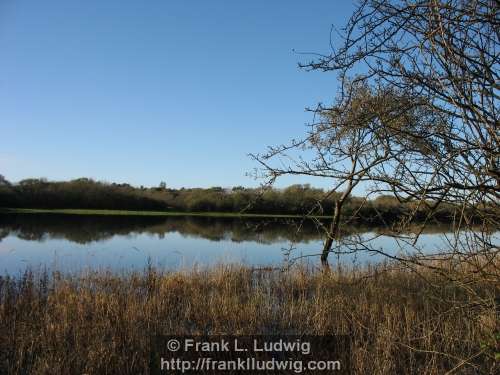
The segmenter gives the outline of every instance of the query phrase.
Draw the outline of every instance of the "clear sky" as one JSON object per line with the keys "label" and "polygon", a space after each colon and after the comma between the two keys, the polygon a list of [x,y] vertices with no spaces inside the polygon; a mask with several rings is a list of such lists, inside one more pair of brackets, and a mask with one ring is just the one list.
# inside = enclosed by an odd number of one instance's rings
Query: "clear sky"
{"label": "clear sky", "polygon": [[350,1],[313,1],[147,0],[0,0],[0,173],[12,181],[30,177],[45,177],[51,180],[91,177],[100,180],[155,186],[164,180],[169,187],[254,186],[259,183],[244,175],[256,166],[246,154],[265,151],[266,146],[281,143],[305,133],[305,124],[312,118],[303,108],[332,100],[336,90],[335,74],[301,71],[296,64],[311,59],[294,52],[329,52],[330,26],[342,27],[354,8]]}

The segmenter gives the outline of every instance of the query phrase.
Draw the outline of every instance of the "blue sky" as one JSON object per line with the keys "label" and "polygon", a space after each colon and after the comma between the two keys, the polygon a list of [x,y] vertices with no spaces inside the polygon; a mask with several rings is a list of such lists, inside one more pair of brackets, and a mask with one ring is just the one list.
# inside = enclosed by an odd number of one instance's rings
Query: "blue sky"
{"label": "blue sky", "polygon": [[[255,186],[260,183],[244,175],[257,165],[246,154],[265,151],[266,146],[281,143],[304,134],[306,124],[312,117],[303,109],[320,101],[329,102],[335,96],[336,78],[334,74],[300,71],[296,63],[310,59],[295,52],[329,52],[330,25],[341,27],[352,12],[353,6],[350,1],[212,1],[36,0],[0,0],[0,173],[13,181],[29,177],[45,177],[52,180],[65,180],[84,176],[101,180],[155,186],[165,180],[170,187]],[[282,185],[302,180],[283,180]],[[323,186],[324,182],[319,181],[314,185]]]}

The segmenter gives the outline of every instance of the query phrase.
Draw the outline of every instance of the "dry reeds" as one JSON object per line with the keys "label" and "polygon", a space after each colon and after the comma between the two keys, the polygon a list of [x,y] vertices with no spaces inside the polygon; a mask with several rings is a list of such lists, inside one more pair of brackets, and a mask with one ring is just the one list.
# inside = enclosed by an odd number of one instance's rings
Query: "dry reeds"
{"label": "dry reeds", "polygon": [[421,274],[386,266],[359,271],[323,273],[300,267],[289,271],[256,271],[240,266],[221,266],[209,269],[164,273],[150,267],[142,273],[118,274],[110,272],[88,272],[77,275],[67,275],[26,272],[22,278],[2,277],[0,283],[0,373],[13,374],[23,373],[48,374],[84,373],[89,374],[147,374],[151,335],[158,334],[343,334],[350,336],[353,372],[359,374],[441,374],[451,370],[461,373],[495,373],[495,354],[498,343],[496,288],[490,285],[476,286],[484,304],[468,300],[468,295],[457,288],[451,287],[433,274],[424,279]]}

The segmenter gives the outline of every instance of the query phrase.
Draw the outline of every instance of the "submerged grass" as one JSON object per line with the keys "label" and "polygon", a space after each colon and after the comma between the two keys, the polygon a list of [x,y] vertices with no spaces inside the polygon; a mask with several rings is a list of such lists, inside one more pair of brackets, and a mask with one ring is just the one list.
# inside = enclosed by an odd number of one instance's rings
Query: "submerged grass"
{"label": "submerged grass", "polygon": [[26,272],[22,277],[0,277],[0,373],[11,374],[23,373],[50,374],[84,373],[89,374],[147,374],[150,336],[155,334],[347,334],[351,339],[351,356],[354,374],[441,374],[450,371],[474,374],[495,372],[495,335],[497,331],[496,285],[481,285],[479,289],[485,304],[480,306],[468,300],[467,295],[433,275],[418,274],[386,265],[364,270],[321,273],[304,267],[284,272],[255,270],[235,265],[200,270],[161,272],[151,267],[140,273],[120,274],[100,271],[69,275]]}

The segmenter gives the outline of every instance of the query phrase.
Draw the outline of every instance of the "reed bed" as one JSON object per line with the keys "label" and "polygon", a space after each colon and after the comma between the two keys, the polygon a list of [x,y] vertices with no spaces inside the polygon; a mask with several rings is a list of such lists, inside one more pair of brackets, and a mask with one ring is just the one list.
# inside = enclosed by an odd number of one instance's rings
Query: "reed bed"
{"label": "reed bed", "polygon": [[157,334],[236,334],[344,334],[350,336],[352,372],[356,374],[441,374],[445,373],[488,374],[498,372],[498,286],[487,282],[473,285],[481,299],[480,304],[461,288],[434,274],[399,269],[387,264],[360,270],[336,270],[324,272],[305,267],[299,267],[286,271],[253,270],[237,264],[172,272],[161,271],[150,266],[142,272],[116,273],[109,271],[88,271],[77,274],[69,274],[26,271],[21,277],[0,277],[0,374],[147,374],[151,336]]}

